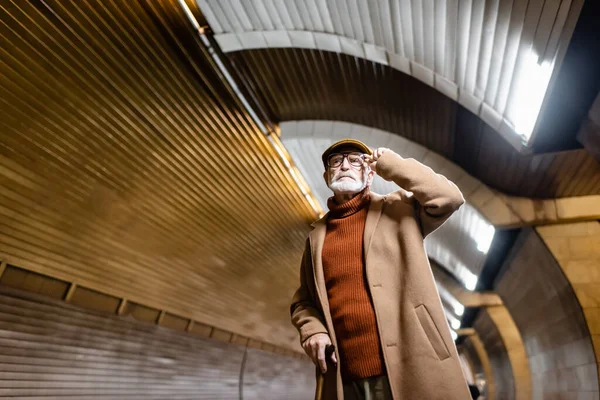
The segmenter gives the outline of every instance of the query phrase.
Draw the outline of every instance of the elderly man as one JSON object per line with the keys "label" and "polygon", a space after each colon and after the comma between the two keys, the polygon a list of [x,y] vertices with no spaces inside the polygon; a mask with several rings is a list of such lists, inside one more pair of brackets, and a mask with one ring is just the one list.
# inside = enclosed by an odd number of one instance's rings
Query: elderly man
{"label": "elderly man", "polygon": [[[302,347],[324,375],[323,399],[467,400],[470,396],[424,249],[423,239],[437,228],[463,204],[463,196],[455,184],[413,159],[405,159],[387,148],[371,149],[359,140],[344,139],[330,146],[322,155],[325,168],[324,178],[333,195],[328,201],[329,213],[313,224],[314,229],[309,235],[301,265],[300,286],[294,296],[291,307],[292,324],[299,330]],[[386,196],[370,193],[370,187],[375,173],[399,186],[398,190]]]}

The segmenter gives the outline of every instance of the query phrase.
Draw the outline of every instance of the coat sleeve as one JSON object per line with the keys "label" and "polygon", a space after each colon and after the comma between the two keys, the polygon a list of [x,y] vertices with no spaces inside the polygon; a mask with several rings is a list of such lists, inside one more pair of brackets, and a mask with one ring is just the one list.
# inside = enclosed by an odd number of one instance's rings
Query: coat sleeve
{"label": "coat sleeve", "polygon": [[300,271],[300,286],[294,294],[290,308],[291,318],[292,323],[300,333],[300,342],[302,343],[311,336],[320,333],[328,333],[327,329],[323,320],[322,314],[317,307],[313,292],[309,287],[312,281],[307,279],[309,272],[312,277],[312,261],[309,241],[307,239],[305,250],[302,259]]}
{"label": "coat sleeve", "polygon": [[456,185],[443,176],[436,173],[430,168],[413,159],[405,159],[389,149],[379,159],[376,166],[377,172],[383,179],[394,182],[406,191],[412,192],[417,203],[417,213],[423,237],[433,232],[447,220],[465,202],[462,194]]}

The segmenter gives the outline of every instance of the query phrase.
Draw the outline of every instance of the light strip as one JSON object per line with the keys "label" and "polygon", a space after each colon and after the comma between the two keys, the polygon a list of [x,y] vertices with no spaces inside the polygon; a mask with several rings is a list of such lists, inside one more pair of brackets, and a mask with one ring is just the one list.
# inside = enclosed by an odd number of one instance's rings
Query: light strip
{"label": "light strip", "polygon": [[323,210],[318,201],[312,194],[307,183],[293,163],[286,149],[273,132],[267,129],[248,102],[224,64],[206,36],[204,28],[198,22],[192,12],[184,0],[177,0],[189,20],[199,35],[202,42],[215,62],[219,70],[222,74],[233,91],[255,123],[267,138],[283,162],[289,173],[307,201],[319,219],[323,214]]}
{"label": "light strip", "polygon": [[467,289],[471,291],[475,290],[478,282],[478,277],[474,274],[462,263],[458,263],[455,268],[456,269],[458,278],[461,280],[465,287]]}
{"label": "light strip", "polygon": [[281,158],[289,173],[311,207],[319,219],[325,214],[318,200],[314,196],[311,191],[308,184],[300,172],[293,163],[289,154],[277,136],[271,133],[267,138]]}
{"label": "light strip", "polygon": [[475,238],[477,245],[477,249],[481,252],[485,254],[488,252],[492,242],[495,235],[495,227],[488,223],[482,218],[477,223],[477,227],[476,231]]}
{"label": "light strip", "polygon": [[436,285],[439,293],[442,299],[446,301],[448,304],[452,306],[455,315],[459,316],[459,317],[463,315],[465,308],[450,292],[436,281]]}
{"label": "light strip", "polygon": [[553,63],[546,60],[540,62],[539,56],[531,49],[521,62],[521,69],[517,76],[516,90],[514,96],[513,104],[511,104],[511,111],[513,111],[512,120],[516,133],[520,135],[526,142],[528,142],[535,127],[544,98],[546,94],[553,70]]}
{"label": "light strip", "polygon": [[184,0],[178,0],[180,5],[184,11],[184,12],[198,33],[204,45],[222,73],[230,86],[243,105],[246,110],[251,116],[254,121],[265,135],[269,135],[269,132],[250,106],[245,97],[241,92],[239,88],[213,47],[205,34],[205,31],[203,27],[199,25],[192,12]]}
{"label": "light strip", "polygon": [[449,310],[445,310],[445,314],[451,328],[455,330],[460,329],[461,323],[461,321],[449,312],[447,311]]}

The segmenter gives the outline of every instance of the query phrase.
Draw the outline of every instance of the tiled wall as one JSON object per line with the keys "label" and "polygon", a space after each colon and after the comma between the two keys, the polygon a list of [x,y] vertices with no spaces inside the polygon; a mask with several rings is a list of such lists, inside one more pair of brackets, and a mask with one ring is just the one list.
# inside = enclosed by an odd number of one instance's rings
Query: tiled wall
{"label": "tiled wall", "polygon": [[[499,294],[517,326],[522,338],[529,363],[532,379],[532,396],[533,400],[544,399],[598,399],[598,384],[596,363],[589,330],[575,291],[559,265],[542,240],[533,229],[526,229],[520,235],[495,283],[495,291]],[[566,231],[563,225],[550,228],[540,228],[547,236],[552,232],[561,232],[562,236]],[[574,250],[573,256],[583,254],[578,250]]]}
{"label": "tiled wall", "polygon": [[10,289],[0,287],[0,398],[19,398],[53,400],[70,398],[94,400],[137,399],[262,399],[267,400],[292,399],[311,399],[314,395],[314,368],[308,359],[292,357],[178,331],[162,326],[140,322],[131,317],[117,317],[82,309],[68,304]]}
{"label": "tiled wall", "polygon": [[[595,221],[550,226],[538,227],[537,231],[556,259],[574,290],[585,317],[594,347],[599,381],[600,381],[600,221]],[[596,399],[600,397],[598,385],[596,385]]]}

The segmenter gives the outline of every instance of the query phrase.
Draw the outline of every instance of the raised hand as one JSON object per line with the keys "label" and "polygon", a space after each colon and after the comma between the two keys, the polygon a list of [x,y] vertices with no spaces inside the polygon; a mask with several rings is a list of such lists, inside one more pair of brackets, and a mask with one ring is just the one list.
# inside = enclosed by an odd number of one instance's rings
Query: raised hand
{"label": "raised hand", "polygon": [[376,165],[378,160],[385,152],[390,151],[390,150],[386,148],[380,147],[381,148],[373,149],[373,154],[371,155],[366,155],[364,156],[365,166],[368,167],[375,172],[376,172]]}

